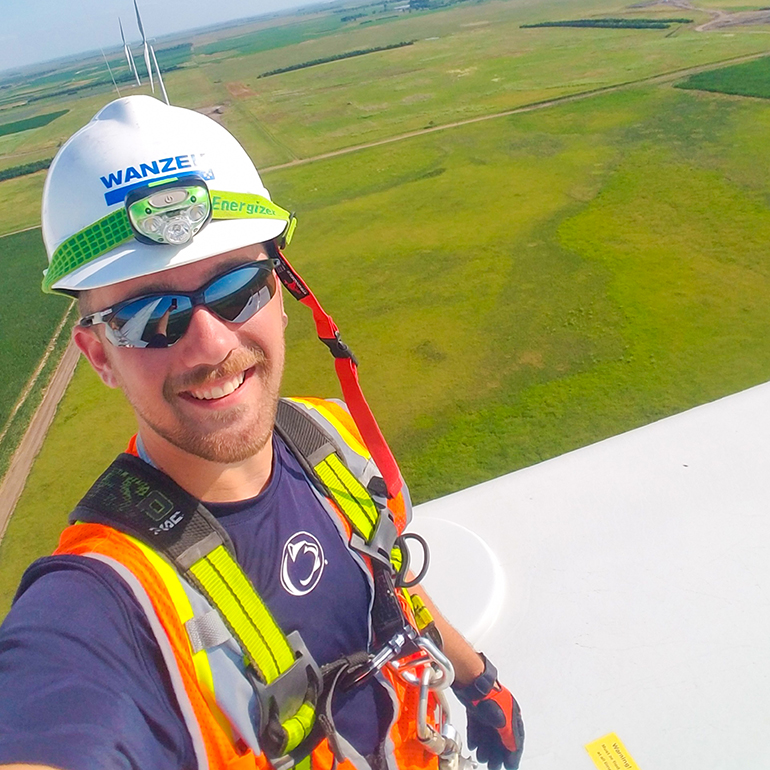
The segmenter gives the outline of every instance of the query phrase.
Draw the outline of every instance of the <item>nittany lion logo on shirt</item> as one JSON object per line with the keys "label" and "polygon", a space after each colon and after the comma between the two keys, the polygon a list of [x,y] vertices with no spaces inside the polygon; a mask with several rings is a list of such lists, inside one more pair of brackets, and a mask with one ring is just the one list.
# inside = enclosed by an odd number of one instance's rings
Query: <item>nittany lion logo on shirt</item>
{"label": "nittany lion logo on shirt", "polygon": [[280,577],[282,585],[287,592],[294,596],[302,596],[311,592],[319,582],[323,572],[325,561],[323,549],[318,539],[313,535],[304,531],[296,532],[285,544],[282,555]]}

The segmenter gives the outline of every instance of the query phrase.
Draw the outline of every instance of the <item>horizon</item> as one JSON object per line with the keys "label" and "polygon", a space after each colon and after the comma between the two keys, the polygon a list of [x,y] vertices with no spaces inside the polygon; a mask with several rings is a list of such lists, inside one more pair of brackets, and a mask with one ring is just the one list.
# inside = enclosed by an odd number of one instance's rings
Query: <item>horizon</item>
{"label": "horizon", "polygon": [[[101,50],[110,55],[122,49],[118,19],[122,21],[127,43],[134,49],[141,44],[141,35],[138,28],[132,0],[74,0],[65,8],[55,0],[37,0],[28,4],[14,4],[5,10],[6,22],[0,36],[0,77],[28,69],[80,57],[100,56]],[[316,4],[323,5],[323,0],[313,3],[303,0],[270,0],[257,6],[248,0],[221,0],[214,6],[195,0],[140,0],[139,7],[148,40],[180,36],[213,27],[226,25]]]}

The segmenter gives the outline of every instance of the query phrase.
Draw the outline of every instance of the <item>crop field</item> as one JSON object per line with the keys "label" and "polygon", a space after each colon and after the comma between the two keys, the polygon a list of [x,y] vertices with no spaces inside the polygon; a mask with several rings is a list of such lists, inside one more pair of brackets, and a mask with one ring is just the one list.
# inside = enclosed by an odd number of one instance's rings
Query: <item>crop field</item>
{"label": "crop field", "polygon": [[67,113],[66,109],[60,111],[52,112],[21,120],[7,123],[0,123],[0,136],[23,132],[31,129],[45,126]]}
{"label": "crop field", "polygon": [[[672,38],[666,30],[650,31],[605,29],[579,30],[561,28],[520,29],[519,24],[558,14],[559,3],[526,4],[490,3],[388,22],[380,26],[352,29],[343,35],[318,38],[298,46],[223,61],[211,69],[223,83],[239,83],[237,123],[231,123],[227,109],[222,116],[223,124],[236,130],[248,115],[255,126],[267,126],[285,147],[284,155],[266,154],[266,166],[429,127],[512,109],[519,106],[635,81],[696,65],[768,50],[768,37],[752,34],[708,37],[686,28]],[[267,79],[257,79],[262,72],[347,50],[398,42],[415,39],[415,45],[384,53],[288,73]],[[594,2],[590,9],[599,12],[611,7],[608,3]],[[245,146],[258,157],[259,146],[249,146],[250,135],[244,134]]]}
{"label": "crop field", "polygon": [[0,239],[0,285],[5,287],[12,286],[15,290],[4,292],[3,301],[0,305],[0,325],[2,329],[3,343],[0,347],[0,432],[21,390],[43,354],[55,328],[70,303],[65,297],[44,297],[40,289],[40,283],[46,262],[40,231],[35,229]]}
{"label": "crop field", "polygon": [[[192,57],[165,79],[174,102],[196,108],[222,107],[216,117],[238,136],[256,160],[276,201],[298,213],[300,225],[288,255],[331,311],[361,362],[361,381],[418,501],[430,499],[762,382],[770,371],[770,272],[765,254],[770,235],[769,103],[675,88],[677,72],[770,51],[769,30],[760,27],[700,34],[685,26],[669,38],[670,30],[519,28],[522,23],[595,16],[618,18],[632,11],[609,0],[576,2],[491,1],[386,19],[297,17],[299,31],[279,19],[239,36],[193,45]],[[7,606],[24,564],[52,548],[69,510],[132,433],[131,415],[117,392],[106,390],[82,364],[75,375],[0,548],[0,615]],[[0,138],[0,168],[44,156],[112,96],[98,90],[34,103],[36,114],[69,109],[47,127]],[[290,300],[285,393],[338,395],[329,352],[315,339],[308,313]],[[0,183],[0,233],[36,224],[44,171]],[[263,71],[413,39],[415,45],[258,79]],[[269,167],[411,132],[416,137],[271,171]],[[425,130],[538,102],[549,103],[535,110],[432,132]],[[3,326],[3,348],[12,349],[27,331]],[[18,241],[0,238],[0,266],[12,260]],[[34,365],[33,354],[15,372],[17,391]],[[111,427],[83,452],[84,440],[99,423]],[[268,50],[270,24],[287,36],[281,46]],[[54,300],[28,294],[27,309],[47,308]],[[673,16],[665,5],[649,11],[649,18]],[[47,321],[50,331],[65,310],[62,303]],[[586,99],[548,102],[588,91]],[[687,9],[698,24],[710,17]],[[29,290],[38,292],[40,265]]]}
{"label": "crop field", "polygon": [[756,60],[715,70],[697,73],[678,84],[679,88],[718,92],[736,95],[770,98],[770,57],[764,57]]}

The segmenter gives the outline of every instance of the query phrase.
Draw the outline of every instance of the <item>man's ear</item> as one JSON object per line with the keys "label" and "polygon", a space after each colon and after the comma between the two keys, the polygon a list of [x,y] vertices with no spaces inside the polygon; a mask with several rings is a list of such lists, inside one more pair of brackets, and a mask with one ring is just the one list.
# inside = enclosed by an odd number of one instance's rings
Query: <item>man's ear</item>
{"label": "man's ear", "polygon": [[78,324],[73,328],[72,335],[73,340],[105,385],[112,388],[119,387],[111,362],[106,351],[106,343],[100,337],[94,328],[84,328]]}

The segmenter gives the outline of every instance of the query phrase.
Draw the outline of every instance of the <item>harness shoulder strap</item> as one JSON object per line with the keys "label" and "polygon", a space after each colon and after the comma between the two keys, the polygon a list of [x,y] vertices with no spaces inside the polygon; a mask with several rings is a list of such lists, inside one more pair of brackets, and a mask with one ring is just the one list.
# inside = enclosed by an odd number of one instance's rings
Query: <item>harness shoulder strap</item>
{"label": "harness shoulder strap", "polygon": [[197,588],[217,611],[245,654],[260,701],[260,731],[265,739],[263,749],[272,756],[280,756],[294,749],[310,734],[315,718],[315,702],[321,683],[320,671],[297,634],[285,635],[234,557],[230,537],[203,505],[163,473],[133,455],[121,454],[89,490],[70,516],[71,521],[104,524],[135,538],[166,558],[184,579]]}
{"label": "harness shoulder strap", "polygon": [[352,530],[351,546],[375,560],[390,566],[394,557],[392,553],[397,539],[406,525],[408,518],[404,493],[399,493],[397,500],[390,501],[382,476],[365,446],[352,419],[340,404],[319,399],[280,399],[276,417],[276,429],[303,466],[309,477],[324,495],[332,499]]}
{"label": "harness shoulder strap", "polygon": [[405,487],[393,498],[389,498],[386,486],[351,417],[339,403],[318,399],[280,399],[276,416],[276,430],[286,442],[323,495],[333,501],[351,532],[350,547],[370,558],[374,584],[374,598],[371,614],[372,627],[378,646],[386,645],[396,636],[410,627],[422,628],[425,623],[418,623],[414,616],[411,598],[396,585],[396,576],[401,573],[404,560],[400,536],[411,512]]}

